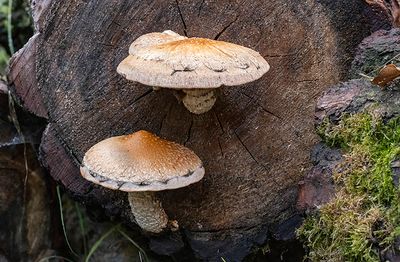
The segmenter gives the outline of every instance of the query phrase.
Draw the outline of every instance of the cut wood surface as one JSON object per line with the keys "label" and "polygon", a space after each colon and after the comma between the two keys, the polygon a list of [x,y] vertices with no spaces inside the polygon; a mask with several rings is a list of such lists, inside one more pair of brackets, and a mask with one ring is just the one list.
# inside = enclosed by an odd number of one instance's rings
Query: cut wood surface
{"label": "cut wood surface", "polygon": [[[101,204],[108,214],[130,219],[126,195],[91,185],[80,177],[78,167],[86,151],[94,144],[110,136],[126,134],[143,129],[191,148],[203,161],[207,173],[202,181],[186,188],[162,192],[158,194],[170,218],[178,221],[196,255],[205,259],[221,257],[240,258],[248,253],[253,243],[265,240],[267,226],[294,215],[298,184],[305,171],[310,168],[310,149],[318,140],[314,130],[314,114],[315,99],[329,86],[345,78],[356,46],[377,25],[388,25],[376,21],[365,3],[357,0],[323,1],[286,1],[282,0],[266,1],[113,1],[54,1],[41,11],[41,17],[47,17],[40,27],[35,51],[36,71],[30,76],[37,86],[30,86],[30,92],[42,98],[44,108],[37,101],[38,115],[45,116],[45,107],[51,127],[43,134],[42,159],[55,179],[63,184],[75,197],[88,202]],[[143,33],[164,31],[168,29],[190,37],[195,36],[228,41],[257,50],[271,64],[271,70],[257,82],[237,87],[223,88],[212,110],[202,115],[192,115],[180,104],[169,90],[154,91],[149,87],[127,81],[116,73],[116,67],[128,53],[129,44]],[[19,95],[26,84],[13,84],[14,91],[26,106],[31,96]],[[19,68],[14,60],[10,75]],[[56,163],[62,163],[66,168],[60,168]],[[24,74],[25,81],[29,81],[29,76]],[[209,245],[218,246],[215,250]]]}
{"label": "cut wood surface", "polygon": [[23,107],[29,111],[40,117],[47,118],[47,110],[40,94],[37,90],[36,67],[36,51],[38,34],[35,34],[24,47],[15,54],[10,61],[10,67],[12,69],[8,75],[8,77],[11,87],[18,87],[11,89],[16,92],[16,96]]}

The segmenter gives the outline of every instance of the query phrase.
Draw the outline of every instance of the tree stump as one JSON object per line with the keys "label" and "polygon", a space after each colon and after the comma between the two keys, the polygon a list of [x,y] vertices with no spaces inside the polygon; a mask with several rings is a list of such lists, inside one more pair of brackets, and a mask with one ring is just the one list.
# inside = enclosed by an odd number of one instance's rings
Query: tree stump
{"label": "tree stump", "polygon": [[[203,161],[206,171],[205,179],[187,188],[162,192],[158,194],[170,218],[178,221],[187,242],[197,256],[207,260],[225,258],[235,261],[241,260],[255,243],[262,244],[266,239],[269,225],[280,222],[294,215],[298,184],[305,170],[310,168],[310,149],[318,140],[313,128],[315,99],[326,87],[346,78],[355,47],[373,29],[389,26],[389,22],[376,20],[366,4],[358,0],[258,1],[211,1],[207,0],[191,1],[176,0],[164,1],[98,1],[42,1],[43,6],[34,13],[37,34],[30,44],[13,59],[9,76],[14,92],[29,109],[38,115],[48,118],[50,124],[42,139],[42,161],[48,168],[52,177],[63,184],[73,196],[88,204],[103,208],[108,215],[120,217],[129,223],[131,219],[126,194],[94,186],[80,177],[78,167],[86,151],[94,144],[107,137],[125,134],[144,129],[170,140],[183,144],[195,151]],[[169,90],[155,91],[148,87],[129,82],[116,73],[116,67],[128,53],[129,44],[143,33],[163,31],[169,29],[188,36],[196,36],[229,41],[257,50],[271,64],[271,70],[259,81],[239,87],[223,88],[213,109],[202,115],[191,115]],[[18,74],[26,70],[32,70],[32,63],[37,65],[31,74]]]}

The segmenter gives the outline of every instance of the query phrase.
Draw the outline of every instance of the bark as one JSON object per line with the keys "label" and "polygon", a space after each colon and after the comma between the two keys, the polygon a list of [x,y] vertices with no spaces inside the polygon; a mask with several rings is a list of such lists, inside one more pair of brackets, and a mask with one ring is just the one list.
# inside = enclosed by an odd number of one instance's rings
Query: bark
{"label": "bark", "polygon": [[334,197],[335,189],[332,176],[335,169],[341,163],[342,157],[340,150],[333,148],[331,148],[322,143],[319,143],[313,148],[312,153],[313,168],[304,176],[303,180],[299,182],[299,188],[297,204],[297,209],[304,213],[308,213],[326,203]]}
{"label": "bark", "polygon": [[399,54],[398,50],[400,49],[399,41],[400,43],[400,29],[395,28],[390,30],[378,30],[368,37],[364,39],[357,49],[356,51],[355,58],[352,63],[350,72],[351,78],[360,78],[360,74],[369,75],[374,78],[383,66],[383,65],[392,63],[397,64],[400,60]]}
{"label": "bark", "polygon": [[[25,106],[38,115],[47,116],[50,124],[42,139],[42,160],[54,178],[65,186],[73,196],[90,205],[101,206],[107,214],[120,217],[128,223],[131,219],[126,194],[93,186],[79,176],[78,166],[85,152],[95,143],[110,136],[125,134],[142,129],[150,131],[164,138],[183,144],[196,152],[204,162],[206,176],[201,182],[184,189],[162,192],[158,194],[169,217],[178,221],[186,242],[198,257],[209,260],[224,258],[234,261],[241,260],[251,249],[254,244],[260,244],[267,239],[268,226],[294,216],[298,182],[311,164],[308,152],[318,139],[314,131],[314,101],[328,86],[346,78],[355,47],[374,28],[388,23],[376,20],[365,4],[356,0],[326,1],[282,1],[103,1],[51,1],[39,15],[43,18],[36,36],[24,51],[36,66],[29,74],[20,74],[33,67],[22,68],[20,55],[14,58],[9,77],[13,85],[14,92]],[[163,31],[168,29],[190,36],[198,36],[234,42],[258,50],[271,64],[271,71],[257,82],[235,88],[223,88],[213,109],[202,116],[190,114],[168,90],[154,92],[151,88],[127,81],[116,73],[117,64],[127,55],[129,44],[140,35],[154,31]]]}

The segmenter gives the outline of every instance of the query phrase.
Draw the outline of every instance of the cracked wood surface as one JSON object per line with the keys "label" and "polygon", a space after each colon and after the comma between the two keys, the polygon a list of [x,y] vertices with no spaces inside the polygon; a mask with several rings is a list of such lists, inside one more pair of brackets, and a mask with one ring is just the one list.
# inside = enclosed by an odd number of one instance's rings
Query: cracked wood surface
{"label": "cracked wood surface", "polygon": [[[191,1],[187,0],[155,1],[53,1],[38,39],[37,66],[38,91],[44,99],[51,124],[51,137],[44,137],[50,165],[56,165],[56,154],[51,153],[54,146],[63,146],[71,158],[80,161],[86,151],[94,144],[110,136],[121,135],[144,129],[191,148],[203,161],[206,171],[205,179],[187,188],[158,193],[170,218],[178,220],[181,227],[193,233],[229,231],[271,224],[293,214],[297,191],[297,184],[310,166],[309,154],[311,146],[317,141],[313,126],[314,100],[330,85],[344,78],[355,46],[368,34],[370,28],[364,16],[366,5],[356,0],[256,1],[237,0],[233,1]],[[271,64],[271,70],[261,79],[253,83],[219,91],[218,99],[212,111],[202,115],[191,115],[169,90],[154,91],[150,88],[127,81],[116,73],[117,64],[128,54],[128,47],[133,40],[145,33],[163,31],[168,29],[190,37],[196,36],[229,41],[257,50]],[[69,190],[81,199],[95,199],[97,203],[113,194],[110,190],[86,191],[86,185],[79,185],[78,170],[66,163],[70,172],[63,172],[61,168],[53,168],[52,176],[66,185]],[[106,204],[105,209],[115,215],[124,216],[130,206]],[[218,234],[221,239],[227,238],[224,234]]]}

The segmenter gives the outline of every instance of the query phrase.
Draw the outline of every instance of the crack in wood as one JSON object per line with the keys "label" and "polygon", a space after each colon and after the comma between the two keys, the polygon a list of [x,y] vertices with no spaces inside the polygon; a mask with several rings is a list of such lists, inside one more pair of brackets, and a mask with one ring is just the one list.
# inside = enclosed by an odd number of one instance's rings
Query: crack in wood
{"label": "crack in wood", "polygon": [[267,113],[268,114],[272,115],[274,117],[278,118],[280,120],[284,119],[278,115],[277,115],[274,113],[268,110],[261,105],[262,104],[257,103],[257,104],[261,109],[263,111]]}
{"label": "crack in wood", "polygon": [[48,132],[53,132],[53,134],[54,138],[58,140],[61,145],[65,150],[72,160],[76,167],[77,166],[81,166],[81,161],[74,152],[72,148],[60,137],[62,136],[57,134],[62,134],[62,132],[57,132],[54,128],[47,126]]}
{"label": "crack in wood", "polygon": [[301,80],[297,80],[295,81],[299,83],[306,82],[315,82],[321,80],[319,79],[299,79]]}
{"label": "crack in wood", "polygon": [[[118,19],[118,17],[114,17],[109,24],[105,31],[107,30],[108,31],[112,25],[117,25],[118,28],[119,26],[119,28],[123,26],[119,23],[114,21],[116,20],[114,19]],[[104,14],[105,16],[107,15],[105,14]]]}
{"label": "crack in wood", "polygon": [[222,157],[224,157],[224,153],[222,147],[219,137],[217,137],[219,147],[220,151]]}
{"label": "crack in wood", "polygon": [[121,24],[115,21],[115,19],[119,18],[118,17],[114,17],[114,19],[110,22],[113,24],[115,24],[120,27],[123,26]]}
{"label": "crack in wood", "polygon": [[136,97],[133,101],[131,105],[135,104],[137,102],[153,92],[153,89],[150,89],[148,90],[144,93],[138,97]]}
{"label": "crack in wood", "polygon": [[[274,117],[278,118],[279,120],[283,120],[283,118],[276,114],[271,111],[270,111],[265,108],[258,102],[256,102],[256,105],[261,108],[261,110]],[[255,99],[253,98],[255,97],[250,96],[247,94],[240,91],[239,90],[240,94],[241,94],[245,96],[251,100]]]}
{"label": "crack in wood", "polygon": [[238,14],[233,21],[232,21],[227,25],[218,33],[217,34],[214,38],[214,40],[218,40],[222,34],[238,20],[239,16]]}
{"label": "crack in wood", "polygon": [[[217,34],[214,38],[214,40],[218,40],[224,32],[232,26],[232,24],[234,24],[238,19],[240,17],[240,12],[236,15],[233,21],[232,21],[227,25],[218,33]],[[240,8],[246,1],[247,0],[242,1],[242,2],[238,4],[238,8],[237,8],[233,11],[237,12],[240,11]]]}
{"label": "crack in wood", "polygon": [[225,133],[225,131],[221,122],[221,121],[218,116],[217,113],[213,112],[216,118],[222,132]]}
{"label": "crack in wood", "polygon": [[172,103],[170,103],[168,108],[166,114],[164,115],[159,127],[158,134],[160,134],[162,130],[162,128],[168,116],[169,115],[172,108]]}
{"label": "crack in wood", "polygon": [[192,115],[191,123],[188,131],[187,137],[184,143],[185,146],[189,140],[190,140],[192,132],[192,131],[194,120]]}
{"label": "crack in wood", "polygon": [[[134,105],[139,101],[147,96],[153,92],[153,89],[149,89],[144,93],[134,99],[130,105],[123,109],[123,111],[118,111],[114,112],[112,116],[110,117],[114,119],[116,123],[120,122],[121,119],[125,118],[127,113],[129,113],[130,108]],[[141,120],[137,120],[134,124],[133,122],[133,126],[134,126]]]}
{"label": "crack in wood", "polygon": [[[91,91],[90,92],[88,95],[88,98],[94,97],[96,94],[104,92],[104,89],[100,88],[98,88],[99,84],[99,82],[103,80],[103,76],[105,78],[107,77],[103,75],[100,75],[96,77],[96,81],[94,81],[94,83],[86,88],[86,89]],[[122,86],[125,85],[126,81],[124,78],[117,74],[108,79],[106,79],[104,84],[102,85],[107,86],[114,86],[112,82],[116,79],[116,83],[114,83]]]}
{"label": "crack in wood", "polygon": [[198,10],[198,16],[200,16],[203,6],[205,2],[205,0],[201,0],[203,1],[201,2],[199,7]]}
{"label": "crack in wood", "polygon": [[263,164],[259,162],[251,152],[249,149],[242,140],[239,135],[238,135],[236,130],[233,130],[233,132],[243,147],[249,154],[254,161],[265,170],[266,170],[266,168]]}
{"label": "crack in wood", "polygon": [[178,11],[178,13],[180,17],[183,27],[184,34],[187,38],[188,37],[187,30],[187,26],[183,15],[181,11],[180,4],[179,6],[179,1],[177,0],[175,0]]}

